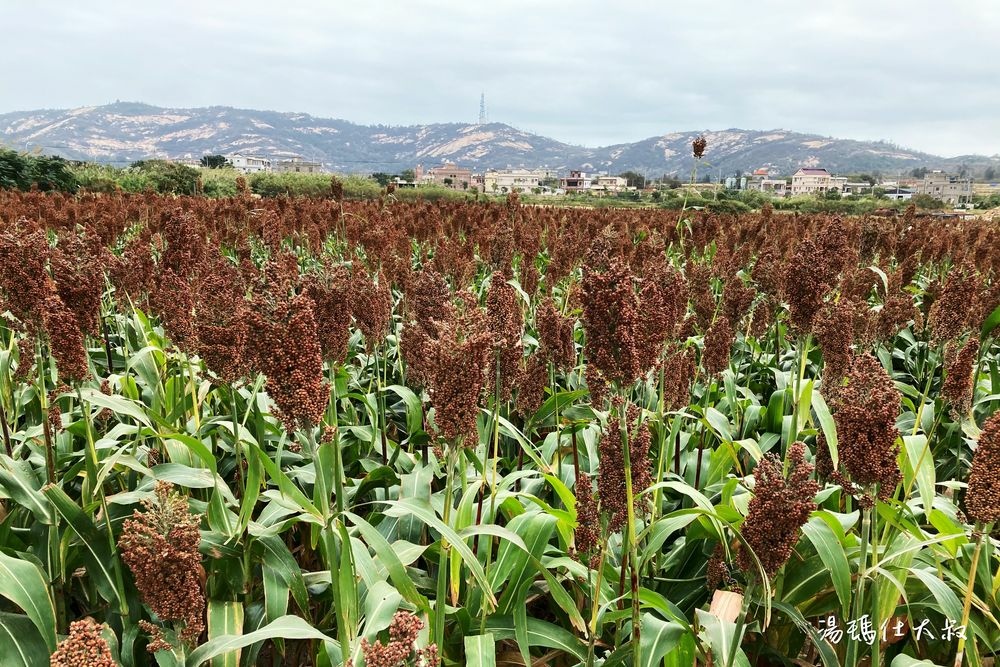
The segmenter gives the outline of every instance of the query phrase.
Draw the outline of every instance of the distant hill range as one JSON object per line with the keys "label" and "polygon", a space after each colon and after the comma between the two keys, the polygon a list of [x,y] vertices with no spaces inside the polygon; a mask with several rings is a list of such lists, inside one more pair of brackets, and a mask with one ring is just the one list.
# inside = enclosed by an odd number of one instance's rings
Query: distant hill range
{"label": "distant hill range", "polygon": [[651,176],[670,174],[686,179],[692,167],[690,143],[699,133],[709,141],[701,173],[727,174],[767,167],[774,173],[789,174],[801,166],[821,166],[838,173],[880,172],[894,174],[922,167],[979,174],[989,167],[1000,168],[1000,157],[971,155],[946,158],[904,149],[889,143],[838,139],[783,130],[762,131],[737,129],[676,132],[629,143],[596,148],[571,145],[498,123],[476,124],[446,123],[406,126],[365,125],[303,114],[218,107],[177,109],[119,102],[107,105],[66,110],[40,110],[0,114],[0,144],[18,150],[36,150],[69,158],[123,165],[142,158],[197,158],[209,154],[241,152],[276,157],[297,155],[320,162],[333,171],[367,173],[379,171],[396,173],[422,163],[425,167],[450,162],[475,169],[546,166],[561,171],[573,169],[619,173],[630,169]]}

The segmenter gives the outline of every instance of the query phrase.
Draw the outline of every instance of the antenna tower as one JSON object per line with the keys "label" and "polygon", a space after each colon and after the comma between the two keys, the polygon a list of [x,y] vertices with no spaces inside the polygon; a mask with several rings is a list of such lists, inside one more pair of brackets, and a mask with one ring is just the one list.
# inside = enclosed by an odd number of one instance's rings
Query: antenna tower
{"label": "antenna tower", "polygon": [[481,95],[480,103],[479,120],[479,124],[482,125],[486,124],[488,122],[487,115],[485,97],[484,91]]}

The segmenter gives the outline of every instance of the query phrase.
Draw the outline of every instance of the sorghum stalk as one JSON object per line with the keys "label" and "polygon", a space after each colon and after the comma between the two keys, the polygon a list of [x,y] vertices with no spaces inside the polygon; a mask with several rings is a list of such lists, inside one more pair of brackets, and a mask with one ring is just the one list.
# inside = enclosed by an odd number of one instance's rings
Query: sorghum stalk
{"label": "sorghum stalk", "polygon": [[631,570],[632,629],[631,633],[633,664],[636,667],[640,666],[640,612],[638,590],[637,548],[635,528],[634,494],[633,495],[630,453],[626,417],[626,412],[623,408],[619,417],[623,451],[627,506],[627,537]]}
{"label": "sorghum stalk", "polygon": [[341,449],[339,445],[339,422],[337,400],[338,402],[336,383],[336,369],[331,368],[331,397],[330,402],[331,408],[330,425],[333,429],[334,469],[335,499],[338,517],[342,515],[345,509],[344,496],[344,467]]}
{"label": "sorghum stalk", "polygon": [[[555,474],[556,478],[561,480],[562,467],[561,444],[561,427],[559,411],[559,401],[557,397],[557,391],[558,389],[555,378],[555,370],[553,362],[548,361],[551,389],[554,402],[554,416],[556,437],[555,460]],[[553,507],[558,508],[559,504],[558,493],[553,499]]]}
{"label": "sorghum stalk", "polygon": [[[593,667],[594,661],[594,653],[597,630],[597,624],[598,614],[600,607],[600,591],[601,587],[604,563],[607,549],[607,539],[603,539],[601,544],[598,562],[596,579],[591,597],[591,617],[588,626],[588,651],[586,663],[587,667]],[[590,575],[590,568],[588,568],[588,579]]]}
{"label": "sorghum stalk", "polygon": [[55,474],[55,455],[50,424],[48,416],[48,395],[46,385],[46,367],[44,362],[45,356],[43,352],[41,341],[36,341],[36,361],[38,369],[38,377],[39,383],[38,392],[43,424],[43,435],[45,447],[45,453],[47,482],[54,485],[56,481]]}
{"label": "sorghum stalk", "polygon": [[[94,438],[93,419],[91,406],[83,401],[81,388],[77,385],[77,394],[78,400],[85,417],[85,425],[87,445],[87,454],[92,460],[95,471],[98,463]],[[97,483],[96,491],[101,504],[102,512],[105,518],[105,526],[107,531],[110,553],[116,553],[117,549],[111,521],[105,494],[103,490],[103,485],[95,479],[91,483]],[[115,568],[116,582],[119,591],[124,591],[124,581],[119,568]],[[123,617],[129,613],[124,599],[119,599],[122,606],[117,610]]]}
{"label": "sorghum stalk", "polygon": [[[930,369],[930,371],[927,377],[924,389],[920,397],[920,403],[915,418],[913,429],[910,435],[916,435],[920,427],[924,410],[931,388],[933,380],[936,374],[936,367]],[[938,344],[937,351],[939,358],[943,348],[943,344]]]}
{"label": "sorghum stalk", "polygon": [[[959,627],[968,627],[971,610],[971,606],[977,574],[978,564],[983,544],[984,536],[990,532],[989,527],[984,527],[977,523],[975,528],[976,538],[963,606],[963,614]],[[961,667],[965,656],[966,632],[959,636],[954,667]]]}
{"label": "sorghum stalk", "polygon": [[2,428],[2,435],[5,447],[5,450],[8,457],[13,457],[12,446],[7,420],[7,416],[3,404],[4,395],[2,389],[0,389],[0,428]]}
{"label": "sorghum stalk", "polygon": [[242,465],[243,458],[242,453],[242,442],[236,397],[235,393],[235,389],[230,383],[230,402],[232,422],[234,434],[234,444],[235,468],[237,483],[237,497],[242,498],[245,492]]}
{"label": "sorghum stalk", "polygon": [[[192,410],[196,432],[200,432],[200,408],[198,400],[195,369],[192,360],[188,354],[184,352],[184,357],[189,375],[187,383],[190,389],[192,404]],[[182,374],[184,373],[184,369],[182,369]]]}
{"label": "sorghum stalk", "polygon": [[[498,455],[499,437],[499,413],[500,391],[500,352],[499,348],[494,351],[495,359],[494,366],[496,370],[495,377],[492,417],[492,446],[494,461],[492,469],[493,474],[491,482],[491,511],[495,511],[496,483],[496,459]],[[479,495],[476,520],[476,525],[480,525],[485,494],[481,490]],[[487,536],[489,541],[486,565],[486,571],[488,572],[491,560],[490,556],[492,551],[492,536]],[[477,556],[481,536],[477,535],[475,540],[473,553]],[[485,616],[481,624],[484,632]],[[487,454],[487,463],[490,456]]]}
{"label": "sorghum stalk", "polygon": [[734,637],[728,654],[725,658],[724,667],[729,667],[736,664],[736,656],[741,646],[744,632],[748,624],[747,619],[751,610],[752,595],[754,591],[754,584],[749,582],[743,593],[743,599],[741,612],[737,620],[733,637]]}
{"label": "sorghum stalk", "polygon": [[800,393],[808,358],[809,349],[811,341],[811,334],[807,334],[797,355],[796,374],[794,381],[793,395],[792,418],[788,438],[785,444],[785,454],[790,445],[798,440],[799,422],[800,416],[799,411]]}
{"label": "sorghum stalk", "polygon": [[[858,577],[855,590],[853,619],[858,619],[862,618],[864,607],[864,593],[869,543],[869,538],[871,523],[872,507],[866,505],[862,510],[861,542],[859,556]],[[855,667],[859,662],[858,652],[860,644],[860,640],[849,640],[847,649],[846,663],[848,667]],[[873,497],[871,502],[875,502]]]}
{"label": "sorghum stalk", "polygon": [[[437,586],[434,614],[434,631],[435,643],[439,646],[444,646],[444,633],[446,617],[446,602],[449,571],[448,563],[449,559],[450,546],[442,535],[439,560]],[[443,518],[443,522],[448,526],[450,519],[454,488],[453,483],[455,472],[455,465],[461,446],[461,441],[454,443],[449,443],[446,455],[446,463],[445,472],[446,476]]]}
{"label": "sorghum stalk", "polygon": [[105,318],[101,317],[101,330],[104,343],[107,360],[107,370],[110,377],[114,372],[114,366],[111,345]]}

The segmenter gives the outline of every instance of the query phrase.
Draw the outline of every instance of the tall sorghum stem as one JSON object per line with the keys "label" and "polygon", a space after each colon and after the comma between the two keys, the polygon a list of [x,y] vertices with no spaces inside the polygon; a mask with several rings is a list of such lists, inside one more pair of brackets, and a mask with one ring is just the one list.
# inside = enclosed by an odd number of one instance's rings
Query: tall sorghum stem
{"label": "tall sorghum stem", "polygon": [[243,460],[244,460],[242,448],[241,423],[239,418],[235,387],[230,383],[229,388],[232,424],[234,433],[234,445],[235,471],[237,483],[236,493],[238,498],[243,498],[245,493],[245,481],[243,473]]}
{"label": "tall sorghum stem", "polygon": [[[867,506],[862,509],[861,543],[859,553],[858,572],[854,595],[854,609],[852,618],[860,620],[864,611],[864,593],[871,522],[872,508]],[[859,655],[860,639],[848,641],[846,667],[856,667],[859,663]]]}
{"label": "tall sorghum stem", "polygon": [[[441,542],[437,578],[437,588],[434,612],[434,639],[438,646],[444,646],[444,635],[446,616],[446,604],[449,570],[448,562],[449,558],[450,546],[442,535]],[[445,475],[445,491],[443,517],[444,524],[449,526],[451,514],[451,506],[453,501],[455,465],[461,446],[460,442],[447,444]]]}
{"label": "tall sorghum stem", "polygon": [[[959,627],[967,628],[971,612],[971,606],[977,575],[978,564],[985,535],[989,534],[991,526],[985,528],[981,525],[976,525],[975,530],[976,541],[973,553],[963,606],[963,614]],[[961,667],[965,656],[966,632],[962,632],[959,637],[954,667]]]}
{"label": "tall sorghum stem", "polygon": [[[587,667],[593,667],[594,661],[594,653],[597,631],[597,626],[598,614],[600,607],[600,594],[605,558],[607,551],[607,539],[602,539],[597,569],[596,580],[593,587],[591,597],[591,617],[588,624],[588,651],[586,663]],[[590,570],[588,567],[588,580],[590,577]]]}
{"label": "tall sorghum stem", "polygon": [[114,372],[114,365],[111,345],[105,318],[101,316],[101,329],[107,360],[107,372],[110,377]]}
{"label": "tall sorghum stem", "polygon": [[623,451],[626,491],[627,513],[627,538],[631,571],[631,586],[632,628],[631,635],[633,662],[634,667],[640,666],[640,613],[638,589],[638,569],[637,546],[635,527],[635,516],[630,455],[630,447],[627,428],[626,412],[623,408],[619,417]]}
{"label": "tall sorghum stem", "polygon": [[[85,418],[85,422],[87,445],[87,455],[92,461],[95,470],[97,470],[98,462],[94,437],[93,417],[91,406],[83,401],[81,389],[77,385],[77,398]],[[103,485],[99,480],[95,479],[90,482],[95,485],[104,518],[110,553],[116,553],[117,549],[111,519],[105,494],[103,490]],[[120,568],[114,568],[118,590],[125,591],[124,582]],[[129,613],[124,599],[118,599],[122,606],[117,610],[123,617]],[[92,494],[94,489],[90,489]]]}
{"label": "tall sorghum stem", "polygon": [[800,394],[807,364],[809,351],[811,340],[811,334],[807,334],[802,343],[801,348],[797,350],[795,372],[793,388],[793,395],[792,418],[788,437],[785,443],[785,452],[787,455],[787,449],[792,443],[797,441],[799,428],[798,423],[801,418],[799,411]]}
{"label": "tall sorghum stem", "polygon": [[[495,379],[493,401],[491,434],[493,462],[490,494],[491,498],[491,511],[495,511],[496,475],[496,459],[498,455],[499,437],[499,420],[500,372],[500,351],[498,347],[494,354]],[[485,492],[481,485],[479,494],[476,521],[477,526],[481,523]],[[473,552],[477,557],[480,541],[480,535],[476,535]],[[488,452],[484,464],[484,479],[486,472],[486,465],[489,465],[490,454]],[[492,551],[492,536],[488,536],[489,542],[488,553]],[[490,564],[490,558],[488,554],[486,564],[487,572]]]}
{"label": "tall sorghum stem", "polygon": [[331,389],[329,425],[333,428],[334,466],[334,482],[335,500],[338,517],[343,515],[345,508],[344,490],[345,486],[343,457],[339,441],[339,434],[338,399],[336,383],[336,371],[334,367],[331,371]]}
{"label": "tall sorghum stem", "polygon": [[10,434],[7,420],[7,416],[3,404],[3,396],[2,389],[0,389],[0,428],[2,428],[2,434],[6,455],[9,457],[13,457],[12,447]]}
{"label": "tall sorghum stem", "polygon": [[47,481],[50,485],[56,483],[55,470],[56,464],[54,446],[48,412],[49,408],[48,401],[45,355],[41,342],[36,342],[36,360],[39,384],[38,391],[43,427]]}

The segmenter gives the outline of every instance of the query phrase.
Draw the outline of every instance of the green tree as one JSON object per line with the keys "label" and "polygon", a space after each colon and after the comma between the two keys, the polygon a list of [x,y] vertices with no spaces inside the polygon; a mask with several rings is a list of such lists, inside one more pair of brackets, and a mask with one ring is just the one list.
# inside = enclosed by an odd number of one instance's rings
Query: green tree
{"label": "green tree", "polygon": [[376,172],[372,174],[372,179],[376,181],[381,187],[385,187],[388,183],[392,181],[393,177],[392,175],[382,172]]}
{"label": "green tree", "polygon": [[228,164],[228,160],[222,155],[217,154],[213,155],[205,155],[200,160],[200,166],[211,169],[216,169],[226,167]]}
{"label": "green tree", "polygon": [[925,167],[914,168],[910,173],[911,177],[916,178],[921,178],[921,179],[925,177],[929,170]]}
{"label": "green tree", "polygon": [[404,169],[400,175],[401,179],[410,182],[416,181],[415,171],[412,169]]}
{"label": "green tree", "polygon": [[140,160],[130,165],[129,170],[146,176],[155,191],[162,194],[176,194],[189,195],[194,194],[197,180],[200,176],[198,170],[188,166],[164,160]]}
{"label": "green tree", "polygon": [[646,180],[644,175],[643,175],[631,170],[622,172],[618,176],[626,179],[626,184],[631,187],[635,187],[641,189],[645,187]]}
{"label": "green tree", "polygon": [[991,167],[987,167],[984,173],[984,179],[991,182],[995,180],[997,176],[997,172],[994,167],[990,166]]}

